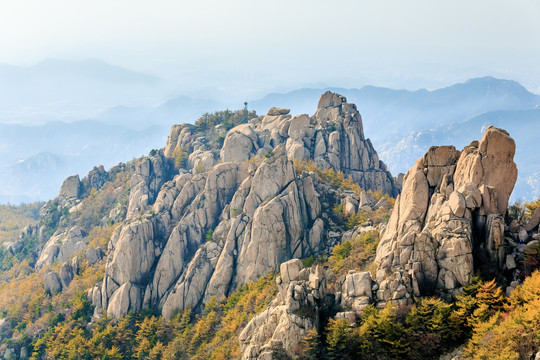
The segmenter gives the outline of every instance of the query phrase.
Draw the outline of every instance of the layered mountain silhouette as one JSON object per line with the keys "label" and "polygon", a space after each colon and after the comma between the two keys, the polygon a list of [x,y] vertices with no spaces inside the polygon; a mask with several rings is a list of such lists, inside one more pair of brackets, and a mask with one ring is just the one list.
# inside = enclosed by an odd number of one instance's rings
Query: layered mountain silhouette
{"label": "layered mountain silhouette", "polygon": [[[9,123],[23,119],[45,123],[50,119],[81,118],[81,113],[70,113],[88,106],[89,111],[82,118],[93,120],[28,126],[2,125],[0,136],[2,142],[0,166],[5,175],[0,192],[0,202],[13,202],[46,200],[54,196],[53,189],[59,186],[62,179],[72,173],[84,173],[91,169],[96,161],[108,167],[123,159],[139,156],[161,145],[170,125],[181,122],[193,122],[205,112],[242,108],[243,99],[234,104],[185,96],[174,97],[159,104],[148,106],[148,101],[156,103],[163,81],[155,77],[130,71],[95,60],[80,62],[48,60],[26,69],[2,64],[0,71],[0,120]],[[430,91],[424,89],[413,91],[367,86],[357,89],[329,89],[341,93],[362,110],[364,126],[380,156],[394,174],[406,171],[417,157],[421,156],[433,142],[462,146],[481,135],[486,126],[492,124],[505,128],[527,127],[528,131],[515,130],[515,137],[519,150],[515,160],[521,169],[513,197],[530,199],[539,193],[538,174],[528,166],[534,159],[528,135],[539,130],[540,122],[534,121],[540,101],[540,97],[529,92],[517,82],[486,77]],[[258,100],[249,101],[249,108],[263,113],[271,106],[287,107],[296,113],[309,113],[316,107],[318,95],[328,89],[300,89],[282,94],[270,94]],[[47,165],[41,159],[46,152],[57,159],[59,165],[49,169],[51,176],[46,179],[29,169]]]}

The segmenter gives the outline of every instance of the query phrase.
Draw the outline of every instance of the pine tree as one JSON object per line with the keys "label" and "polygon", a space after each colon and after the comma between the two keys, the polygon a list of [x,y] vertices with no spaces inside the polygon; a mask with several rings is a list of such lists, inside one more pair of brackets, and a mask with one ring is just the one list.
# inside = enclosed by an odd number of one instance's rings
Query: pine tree
{"label": "pine tree", "polygon": [[497,286],[497,285],[494,279],[486,283],[485,283],[479,287],[476,297],[478,301],[479,305],[486,304],[493,312],[502,310],[506,302],[505,297],[501,288]]}
{"label": "pine tree", "polygon": [[316,328],[312,328],[312,329],[308,331],[301,343],[302,347],[302,354],[300,357],[301,360],[313,360],[322,359],[324,354],[323,353],[323,349],[320,336]]}
{"label": "pine tree", "polygon": [[339,359],[346,358],[348,347],[348,343],[351,332],[350,325],[347,320],[343,319],[335,320],[331,319],[327,327],[327,335],[328,359]]}

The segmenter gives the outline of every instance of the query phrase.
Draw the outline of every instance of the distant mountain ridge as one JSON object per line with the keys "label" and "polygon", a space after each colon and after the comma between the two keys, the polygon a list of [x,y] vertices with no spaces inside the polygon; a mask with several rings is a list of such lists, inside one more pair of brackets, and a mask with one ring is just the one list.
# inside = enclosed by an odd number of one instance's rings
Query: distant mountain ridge
{"label": "distant mountain ridge", "polygon": [[[525,198],[530,199],[540,195],[540,174],[530,166],[538,163],[533,147],[535,142],[530,135],[540,132],[540,96],[532,93],[515,81],[498,79],[491,77],[474,78],[445,88],[430,91],[423,89],[414,91],[389,89],[371,86],[365,86],[359,89],[331,89],[345,95],[349,101],[356,103],[362,116],[365,130],[370,136],[382,159],[388,166],[394,175],[405,171],[434,144],[448,144],[461,148],[480,135],[489,124],[507,129],[515,139],[519,149],[516,157],[519,173],[513,199]],[[250,104],[258,110],[263,109],[271,103],[290,108],[299,113],[306,112],[313,102],[312,97],[323,89],[300,89],[284,94],[271,94]]]}
{"label": "distant mountain ridge", "polygon": [[22,67],[4,64],[0,64],[0,76],[4,79],[11,77],[13,79],[19,79],[26,76],[36,76],[43,79],[50,78],[55,78],[59,76],[73,76],[81,78],[85,77],[97,81],[109,81],[129,83],[156,83],[163,80],[155,76],[146,74],[139,73],[95,59],[91,59],[80,61],[71,61],[55,59],[46,59],[32,66],[26,67]]}
{"label": "distant mountain ridge", "polygon": [[433,144],[447,144],[462,147],[470,143],[490,125],[506,128],[516,141],[516,153],[515,160],[518,165],[518,178],[512,198],[514,200],[524,199],[531,200],[540,196],[540,155],[535,149],[536,139],[540,126],[540,109],[530,109],[528,110],[504,110],[488,112],[472,118],[466,121],[429,129],[420,130],[409,134],[396,142],[389,141],[378,147],[381,157],[395,173],[405,171],[404,167],[420,156],[422,152],[429,148]]}
{"label": "distant mountain ridge", "polygon": [[36,126],[30,126],[7,124],[0,124],[0,170],[2,174],[0,178],[0,203],[9,203],[31,202],[37,199],[49,199],[55,196],[59,185],[67,175],[75,173],[86,173],[97,163],[110,167],[121,161],[148,153],[156,144],[164,141],[165,137],[157,126],[151,126],[138,130],[91,121],[81,121],[72,123],[54,122]]}
{"label": "distant mountain ridge", "polygon": [[[367,132],[373,134],[372,138],[376,146],[379,139],[392,135],[398,135],[415,130],[463,121],[486,112],[498,110],[514,110],[533,109],[540,105],[540,96],[532,93],[515,81],[496,79],[492,77],[482,77],[473,79],[444,88],[430,91],[423,89],[414,91],[404,90],[396,90],[372,86],[365,86],[359,89],[330,88],[320,89],[301,89],[283,94],[270,94],[250,104],[257,110],[267,107],[271,103],[286,107],[298,112],[306,112],[315,102],[316,94],[327,90],[339,92],[357,105],[362,115]],[[380,126],[383,121],[385,126]]]}
{"label": "distant mountain ridge", "polygon": [[[73,63],[54,60],[48,60],[22,71],[31,72],[50,68],[52,72],[78,73],[81,77],[96,77],[99,86],[85,88],[85,82],[81,81],[81,91],[60,89],[54,81],[49,81],[51,94],[58,90],[62,96],[66,91],[66,102],[43,103],[62,118],[67,113],[75,116],[80,109],[79,105],[69,108],[69,99],[84,99],[86,112],[90,107],[96,116],[82,117],[93,121],[70,123],[65,122],[28,128],[15,125],[9,128],[1,125],[0,167],[4,174],[2,180],[18,179],[0,193],[0,202],[14,201],[46,200],[53,196],[62,179],[75,172],[87,173],[97,162],[109,166],[123,159],[139,156],[161,145],[171,125],[180,122],[194,122],[204,113],[227,109],[240,109],[243,105],[243,99],[235,103],[226,103],[210,99],[177,96],[148,105],[143,102],[129,102],[113,93],[138,88],[132,84],[149,84],[139,99],[159,87],[160,80],[148,75],[136,73],[98,61]],[[483,77],[435,90],[399,90],[370,86],[354,89],[329,88],[347,97],[348,102],[357,103],[365,131],[369,134],[375,148],[394,175],[405,171],[433,144],[453,144],[460,148],[470,139],[480,136],[481,125],[473,128],[474,134],[468,134],[459,124],[481,116],[483,125],[500,110],[507,120],[495,120],[494,125],[509,129],[521,148],[516,157],[520,172],[515,193],[517,198],[533,196],[540,192],[539,177],[529,170],[528,162],[534,159],[521,157],[521,152],[533,154],[533,143],[518,134],[511,123],[520,121],[520,111],[533,111],[540,106],[540,96],[532,93],[515,81]],[[271,106],[289,108],[295,113],[310,113],[317,105],[317,98],[327,89],[299,89],[286,93],[274,93],[256,100],[247,99],[249,109],[265,115]],[[41,152],[69,162],[69,166],[58,166],[49,179],[55,179],[53,184],[30,171],[23,171],[17,162],[23,160],[34,163]],[[22,81],[19,88],[9,89],[5,82],[0,82],[0,123],[8,112],[4,107],[10,96],[20,98],[24,90],[26,105],[31,104],[35,92],[26,90],[30,83]],[[26,115],[19,113],[9,120],[17,121],[18,117],[38,118],[42,124],[49,118],[35,103],[24,110]],[[34,185],[32,192],[23,194],[16,184],[22,185],[21,177],[29,177],[27,183]],[[100,90],[104,85],[97,73],[106,74],[115,85],[105,92]],[[0,79],[13,69],[15,75],[21,68],[0,64]],[[527,134],[538,132],[540,122],[527,122]],[[106,98],[110,105],[106,106],[94,97]],[[31,139],[23,140],[33,133]],[[92,144],[91,148],[84,148],[88,144]]]}
{"label": "distant mountain ridge", "polygon": [[99,60],[69,61],[53,59],[47,59],[35,65],[27,67],[0,64],[0,122],[21,123],[42,123],[49,120],[66,120],[70,121],[79,120],[93,116],[110,107],[122,104],[156,103],[161,99],[167,97],[167,85],[164,80],[154,76],[136,72],[112,65]]}

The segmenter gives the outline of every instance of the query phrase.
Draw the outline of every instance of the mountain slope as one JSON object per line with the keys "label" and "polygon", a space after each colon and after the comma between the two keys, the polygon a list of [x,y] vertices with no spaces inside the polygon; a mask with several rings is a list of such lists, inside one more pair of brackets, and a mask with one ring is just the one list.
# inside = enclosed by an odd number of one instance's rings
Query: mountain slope
{"label": "mountain slope", "polygon": [[[540,192],[539,178],[536,170],[531,168],[532,164],[537,164],[536,152],[532,147],[534,143],[529,135],[537,132],[539,124],[537,110],[540,106],[540,96],[531,93],[515,81],[485,77],[470,80],[444,88],[428,91],[424,89],[415,91],[397,90],[367,86],[360,89],[333,89],[343,94],[361,109],[365,130],[370,136],[382,159],[394,174],[404,172],[434,144],[448,144],[461,148],[480,135],[489,124],[507,129],[519,144],[516,159],[520,172],[514,198],[534,199]],[[272,94],[250,104],[257,109],[267,106],[270,102],[279,106],[289,107],[298,112],[308,112],[313,103],[313,95],[321,90],[311,89],[303,89],[284,94]]]}
{"label": "mountain slope", "polygon": [[[366,189],[384,191],[394,195],[397,190],[392,178],[378,158],[369,141],[363,135],[361,120],[355,106],[342,97],[328,92],[321,97],[315,115],[311,118],[304,115],[291,117],[288,110],[272,108],[267,115],[251,119],[249,123],[236,126],[227,132],[222,144],[211,142],[212,137],[187,124],[173,126],[164,153],[165,157],[175,157],[183,152],[190,154],[187,163],[196,175],[182,172],[174,177],[168,159],[161,156],[152,157],[138,164],[131,182],[131,191],[125,223],[115,231],[111,243],[112,255],[108,262],[103,283],[92,290],[91,297],[96,306],[117,317],[144,307],[158,308],[167,319],[176,309],[184,310],[188,305],[197,310],[212,298],[226,296],[239,286],[278,269],[282,262],[292,257],[306,257],[324,252],[332,241],[328,234],[334,222],[326,216],[338,195],[331,192],[319,200],[316,194],[326,194],[325,185],[317,176],[296,173],[291,159],[314,162],[323,168],[341,171]],[[215,129],[220,137],[223,123]],[[154,215],[145,212],[151,205]],[[137,253],[130,252],[132,247],[139,249]]]}
{"label": "mountain slope", "polygon": [[[519,215],[519,208],[507,213],[508,199],[518,172],[513,161],[515,144],[506,131],[489,126],[482,139],[459,151],[450,146],[432,147],[404,176],[402,193],[393,201],[399,189],[364,133],[360,113],[343,96],[329,92],[321,96],[315,114],[291,116],[288,109],[272,108],[263,117],[251,112],[223,112],[203,117],[195,124],[173,125],[165,149],[151,151],[149,155],[109,169],[95,167],[86,177],[70,176],[62,184],[58,197],[44,205],[37,222],[26,227],[16,242],[23,251],[18,262],[11,262],[0,280],[0,335],[3,339],[0,352],[4,357],[67,358],[81,356],[92,358],[235,358],[252,359],[325,358],[416,358],[429,343],[429,356],[434,358],[471,338],[472,332],[507,303],[494,281],[483,283],[472,274],[495,275],[510,294],[519,284],[519,280],[537,268],[540,258],[538,245],[540,212]],[[434,294],[454,303],[418,297]]]}

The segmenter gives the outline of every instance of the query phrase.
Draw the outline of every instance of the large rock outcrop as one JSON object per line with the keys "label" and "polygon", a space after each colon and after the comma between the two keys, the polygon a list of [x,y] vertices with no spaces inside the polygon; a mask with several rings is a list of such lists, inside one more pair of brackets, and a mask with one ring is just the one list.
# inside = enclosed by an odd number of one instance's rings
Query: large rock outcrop
{"label": "large rock outcrop", "polygon": [[315,115],[290,115],[288,109],[271,108],[267,115],[251,119],[249,123],[239,125],[227,132],[223,145],[219,153],[207,147],[207,140],[197,137],[194,125],[173,125],[164,154],[171,157],[179,150],[197,154],[197,159],[214,159],[210,163],[218,156],[223,162],[247,160],[254,157],[262,157],[281,144],[285,145],[288,159],[311,160],[318,166],[325,169],[332,168],[336,171],[340,171],[357,182],[366,190],[380,190],[394,196],[399,192],[393,178],[382,161],[379,160],[370,140],[364,137],[362,119],[355,105],[347,102],[345,97],[328,91],[321,96]]}
{"label": "large rock outcrop", "polygon": [[147,210],[148,206],[154,203],[155,199],[163,184],[168,180],[171,175],[172,166],[170,159],[163,156],[161,152],[156,155],[143,158],[137,162],[134,173],[131,178],[130,183],[131,188],[129,202],[127,210],[127,218],[133,218],[139,215],[143,211]]}
{"label": "large rock outcrop", "polygon": [[94,189],[99,190],[109,179],[109,175],[102,164],[99,166],[95,166],[81,182],[83,189],[91,190]]}
{"label": "large rock outcrop", "polygon": [[75,226],[67,231],[53,234],[44,246],[40,253],[40,255],[35,265],[35,269],[40,269],[46,266],[52,265],[56,261],[63,262],[74,256],[77,253],[86,249],[87,243],[84,239],[83,234],[78,226]]}
{"label": "large rock outcrop", "polygon": [[45,290],[51,293],[57,293],[67,288],[73,279],[79,269],[76,268],[77,264],[77,258],[75,257],[72,262],[64,262],[61,268],[60,273],[50,270],[46,270],[43,276],[43,282]]}
{"label": "large rock outcrop", "polygon": [[81,183],[80,179],[78,175],[74,175],[65,179],[60,189],[58,197],[61,201],[66,200],[72,200],[78,198],[81,192]]}
{"label": "large rock outcrop", "polygon": [[230,162],[219,164],[210,171],[200,174],[182,173],[163,185],[152,207],[152,212],[127,221],[116,229],[109,244],[106,274],[102,284],[90,291],[89,295],[97,306],[107,310],[111,315],[118,316],[141,307],[158,307],[167,318],[175,310],[189,306],[196,308],[214,296],[226,296],[239,285],[279,269],[280,264],[294,257],[305,257],[327,248],[323,245],[327,226],[321,217],[322,207],[315,188],[321,180],[314,174],[297,175],[291,161],[286,158],[285,150],[282,146],[275,149],[274,155],[258,162]]}
{"label": "large rock outcrop", "polygon": [[[158,308],[165,317],[188,306],[198,310],[212,297],[226,296],[238,286],[273,271],[278,271],[282,262],[328,251],[338,239],[331,235],[334,224],[326,214],[341,198],[357,198],[331,188],[314,173],[297,174],[291,159],[312,160],[317,166],[342,171],[368,189],[378,189],[394,194],[397,190],[392,177],[378,158],[369,140],[364,139],[361,118],[356,107],[338,94],[326,93],[321,98],[316,114],[312,117],[305,115],[291,117],[287,109],[270,109],[268,115],[255,118],[228,131],[219,150],[211,137],[221,135],[221,128],[213,129],[211,136],[203,136],[194,125],[173,125],[165,150],[138,162],[131,180],[131,189],[125,222],[116,229],[109,244],[107,264],[103,283],[90,290],[89,295],[95,305],[116,317],[143,307]],[[184,165],[177,175],[169,175],[173,160]]]}
{"label": "large rock outcrop", "polygon": [[326,280],[323,270],[318,266],[304,269],[301,260],[295,259],[281,264],[281,276],[277,278],[279,294],[265,310],[254,317],[240,333],[239,338],[244,360],[269,359],[275,359],[277,354],[285,352],[288,356],[294,356],[300,343],[308,331],[314,328],[319,329],[320,324],[319,311],[323,306],[326,295]]}
{"label": "large rock outcrop", "polygon": [[[373,304],[382,307],[390,301],[401,305],[412,304],[414,297],[435,294],[453,297],[479,268],[500,272],[514,269],[516,265],[512,254],[507,254],[505,248],[505,216],[509,197],[517,177],[517,171],[513,159],[515,143],[504,130],[489,127],[480,142],[474,142],[461,152],[450,146],[432,147],[411,169],[404,177],[402,194],[398,198],[377,250],[377,276],[374,281],[369,272],[351,271],[338,279],[334,285],[335,294],[327,297],[327,302],[334,303],[335,319],[345,318],[351,323],[357,323],[365,307]],[[278,279],[280,294],[265,310],[254,317],[243,330],[239,337],[244,359],[275,359],[294,356],[294,350],[308,330],[318,326],[318,307],[308,300],[299,306],[298,301],[319,285],[305,284],[307,269],[303,269],[300,261],[292,260],[281,265],[281,275]],[[524,238],[540,223],[533,214],[527,227],[510,226],[512,233],[525,232]],[[369,199],[356,199],[352,196],[344,196],[344,209],[349,203],[352,212],[362,203],[369,203]],[[343,234],[344,240],[363,230],[362,226]],[[314,314],[310,323],[297,314]],[[325,291],[321,291],[316,299],[324,299]],[[309,278],[320,270],[311,268]],[[324,272],[321,272],[316,278],[324,278]],[[509,291],[518,283],[513,281]]]}
{"label": "large rock outcrop", "polygon": [[486,130],[480,142],[475,141],[460,152],[451,146],[432,147],[404,176],[402,193],[398,197],[390,219],[377,250],[376,260],[378,264],[377,277],[379,288],[376,295],[380,305],[390,301],[401,303],[411,303],[412,297],[437,292],[451,296],[470,279],[476,268],[483,267],[497,271],[502,269],[506,259],[504,244],[504,220],[510,195],[517,177],[517,169],[513,159],[516,144],[506,131],[490,126]]}

